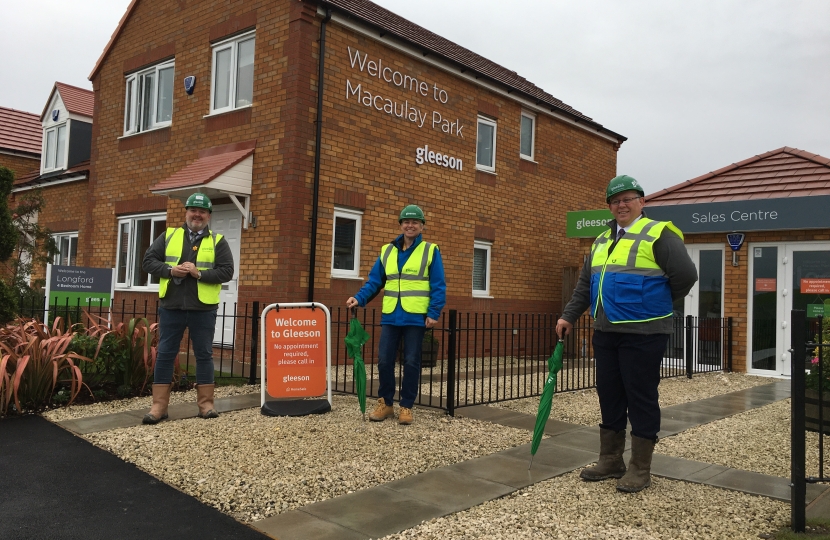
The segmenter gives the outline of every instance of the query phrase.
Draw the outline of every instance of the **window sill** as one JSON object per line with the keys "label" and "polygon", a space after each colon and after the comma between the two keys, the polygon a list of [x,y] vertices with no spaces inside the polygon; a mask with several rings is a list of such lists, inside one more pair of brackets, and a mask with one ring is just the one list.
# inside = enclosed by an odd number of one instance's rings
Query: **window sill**
{"label": "window sill", "polygon": [[124,292],[147,293],[158,293],[159,291],[158,285],[154,287],[128,287],[116,285],[114,289],[116,293],[117,292]]}
{"label": "window sill", "polygon": [[151,133],[165,129],[169,129],[173,123],[169,123],[162,126],[159,126],[139,132],[122,135],[122,136],[117,138],[118,141],[123,140]]}
{"label": "window sill", "polygon": [[348,276],[331,274],[331,279],[337,279],[355,281],[363,281],[366,279],[365,278],[358,276]]}
{"label": "window sill", "polygon": [[476,171],[488,174],[495,176],[497,176],[497,172],[496,174],[494,167],[493,169],[484,168],[477,165],[476,170]]}
{"label": "window sill", "polygon": [[530,162],[534,164],[538,164],[538,162],[536,161],[531,157],[524,155],[520,154],[520,159]]}
{"label": "window sill", "polygon": [[205,119],[211,118],[243,110],[252,108],[253,104],[248,105],[235,108],[218,111],[213,111],[202,117]]}
{"label": "window sill", "polygon": [[493,299],[494,297],[489,295],[488,293],[481,293],[473,292],[472,297],[474,298],[489,299]]}

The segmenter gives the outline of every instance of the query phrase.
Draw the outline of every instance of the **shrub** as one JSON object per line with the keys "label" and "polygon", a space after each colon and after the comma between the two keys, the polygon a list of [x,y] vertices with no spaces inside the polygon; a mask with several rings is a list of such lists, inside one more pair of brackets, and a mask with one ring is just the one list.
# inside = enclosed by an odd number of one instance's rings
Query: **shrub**
{"label": "shrub", "polygon": [[63,331],[63,320],[57,317],[51,327],[34,320],[20,319],[0,330],[0,410],[0,414],[6,414],[13,399],[16,411],[37,410],[51,403],[56,386],[60,383],[68,386],[68,395],[67,404],[71,404],[84,386],[82,373],[77,363],[90,360],[74,352],[67,351],[74,333]]}
{"label": "shrub", "polygon": [[104,318],[88,314],[90,324],[86,337],[78,340],[77,345],[79,349],[88,348],[91,342],[90,338],[97,342],[93,358],[97,374],[109,378],[119,384],[118,392],[122,397],[134,393],[143,393],[147,385],[152,379],[157,354],[158,336],[158,323],[150,324],[146,318],[133,318],[126,323],[122,322],[112,325]]}

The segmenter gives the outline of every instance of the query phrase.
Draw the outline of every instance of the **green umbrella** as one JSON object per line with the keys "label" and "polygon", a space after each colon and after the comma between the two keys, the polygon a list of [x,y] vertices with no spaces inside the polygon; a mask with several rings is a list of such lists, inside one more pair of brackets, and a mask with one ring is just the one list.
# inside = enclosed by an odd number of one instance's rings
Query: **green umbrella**
{"label": "green umbrella", "polygon": [[362,354],[362,346],[370,339],[370,335],[366,332],[359,321],[356,316],[356,309],[352,310],[353,317],[351,318],[349,331],[345,338],[346,347],[348,356],[353,358],[353,374],[354,384],[357,394],[359,400],[360,408],[365,420],[366,402],[366,373],[365,366]]}
{"label": "green umbrella", "polygon": [[542,438],[547,420],[550,414],[553,396],[557,381],[557,376],[562,367],[563,361],[562,362],[564,343],[561,339],[556,346],[554,352],[548,360],[547,359],[549,371],[540,400],[533,435],[531,447],[531,458],[529,468],[532,466],[532,461],[533,457],[537,451]]}

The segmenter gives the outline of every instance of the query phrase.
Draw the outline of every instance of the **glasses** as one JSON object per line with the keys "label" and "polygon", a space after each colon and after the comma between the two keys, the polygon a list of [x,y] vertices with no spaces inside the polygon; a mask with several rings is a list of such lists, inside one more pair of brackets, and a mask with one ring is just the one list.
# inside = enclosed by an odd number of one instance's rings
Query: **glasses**
{"label": "glasses", "polygon": [[628,205],[633,202],[641,198],[641,197],[637,196],[639,197],[630,197],[616,200],[609,202],[610,206],[615,207],[619,206],[622,202],[626,205]]}

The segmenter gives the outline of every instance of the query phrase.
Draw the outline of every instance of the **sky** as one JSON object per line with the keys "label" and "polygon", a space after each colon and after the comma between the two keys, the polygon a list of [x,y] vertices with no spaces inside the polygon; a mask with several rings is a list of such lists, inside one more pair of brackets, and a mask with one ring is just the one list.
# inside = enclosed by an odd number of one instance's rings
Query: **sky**
{"label": "sky", "polygon": [[[478,0],[374,0],[378,4],[423,27],[517,73],[609,129],[628,138],[618,152],[618,173],[634,176],[649,194],[768,151],[787,146],[830,157],[830,16],[830,1],[820,0]],[[130,1],[124,0],[29,0],[22,2],[4,1],[0,23],[0,50],[4,51],[0,73],[0,106],[41,114],[55,81],[91,89],[89,75]]]}

